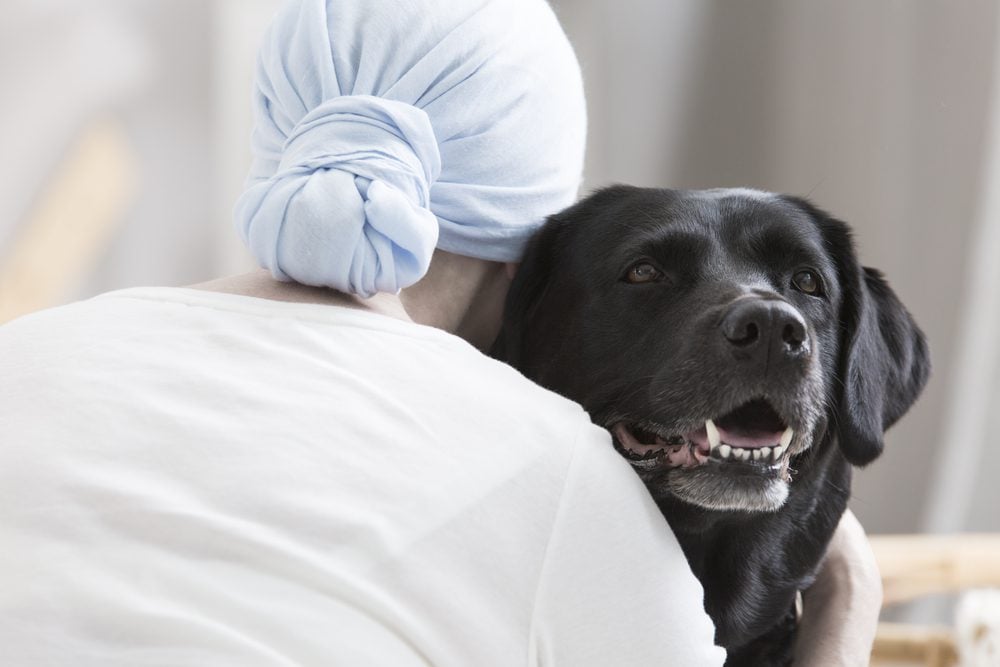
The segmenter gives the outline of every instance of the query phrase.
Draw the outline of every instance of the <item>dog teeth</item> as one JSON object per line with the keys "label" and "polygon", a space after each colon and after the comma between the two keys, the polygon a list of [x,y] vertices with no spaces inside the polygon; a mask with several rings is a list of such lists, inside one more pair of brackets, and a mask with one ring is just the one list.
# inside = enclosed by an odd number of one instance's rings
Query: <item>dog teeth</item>
{"label": "dog teeth", "polygon": [[725,443],[721,443],[717,447],[713,448],[712,455],[719,459],[746,462],[751,461],[765,463],[777,463],[788,450],[788,446],[777,445],[773,447],[749,448],[734,447]]}
{"label": "dog teeth", "polygon": [[794,435],[792,427],[788,427],[783,433],[778,444],[782,447],[787,449]]}
{"label": "dog teeth", "polygon": [[718,430],[712,419],[707,419],[705,424],[707,435],[710,446],[710,450],[714,450],[720,446],[721,438]]}

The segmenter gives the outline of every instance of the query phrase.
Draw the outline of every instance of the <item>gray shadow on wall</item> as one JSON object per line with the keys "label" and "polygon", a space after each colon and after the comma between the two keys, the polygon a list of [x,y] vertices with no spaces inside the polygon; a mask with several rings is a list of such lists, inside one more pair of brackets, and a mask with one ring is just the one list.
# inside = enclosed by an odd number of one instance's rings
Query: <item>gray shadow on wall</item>
{"label": "gray shadow on wall", "polygon": [[683,101],[678,148],[675,154],[663,157],[672,164],[664,165],[663,172],[677,175],[671,187],[702,187],[743,186],[769,188],[772,166],[775,162],[778,130],[775,126],[779,69],[774,66],[780,55],[776,40],[779,14],[776,1],[739,3],[714,0],[707,3],[699,39],[695,41],[697,53],[691,60],[689,95]]}

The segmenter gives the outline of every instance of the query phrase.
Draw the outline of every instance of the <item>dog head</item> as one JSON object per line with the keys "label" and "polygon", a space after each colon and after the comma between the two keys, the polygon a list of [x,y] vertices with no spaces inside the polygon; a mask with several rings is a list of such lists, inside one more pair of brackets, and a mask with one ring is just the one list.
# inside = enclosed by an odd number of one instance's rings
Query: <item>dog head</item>
{"label": "dog head", "polygon": [[878,272],[859,265],[848,227],[801,199],[749,190],[677,191],[616,186],[599,192],[552,218],[531,242],[508,296],[504,325],[493,352],[541,384],[581,403],[595,422],[609,429],[618,448],[657,496],[668,495],[709,510],[774,511],[786,501],[793,471],[809,463],[809,450],[834,441],[850,464],[865,465],[881,454],[884,431],[906,411],[922,389],[930,369],[924,336]]}

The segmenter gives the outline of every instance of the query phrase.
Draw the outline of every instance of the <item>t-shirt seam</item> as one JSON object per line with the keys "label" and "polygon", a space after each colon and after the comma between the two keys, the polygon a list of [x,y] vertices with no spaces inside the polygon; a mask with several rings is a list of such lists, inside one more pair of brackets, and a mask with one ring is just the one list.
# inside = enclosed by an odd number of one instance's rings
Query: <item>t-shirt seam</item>
{"label": "t-shirt seam", "polygon": [[543,553],[541,566],[535,588],[528,627],[527,650],[528,665],[539,665],[532,653],[532,646],[535,636],[536,619],[543,583],[546,577],[551,553],[562,515],[565,513],[567,505],[565,501],[574,466],[581,443],[581,432],[592,425],[588,421],[577,429],[573,439],[572,451],[566,466],[566,471],[562,486],[560,490],[558,503],[554,513],[550,531]]}

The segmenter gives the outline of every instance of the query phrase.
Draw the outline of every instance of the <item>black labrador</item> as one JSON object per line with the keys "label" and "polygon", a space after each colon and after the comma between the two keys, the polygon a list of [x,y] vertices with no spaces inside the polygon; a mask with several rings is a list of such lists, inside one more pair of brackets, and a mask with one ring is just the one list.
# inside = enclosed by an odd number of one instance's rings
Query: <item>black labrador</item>
{"label": "black labrador", "polygon": [[881,454],[884,431],[903,415],[921,392],[930,371],[924,336],[878,271],[859,265],[848,226],[799,198],[741,189],[686,191],[615,186],[602,190],[552,218],[532,240],[509,293],[503,327],[492,353],[535,381],[582,404],[595,422],[611,431],[615,445],[646,484],[672,528],[705,592],[705,607],[717,627],[716,641],[728,651],[727,665],[790,664],[797,592],[809,586],[848,501],[852,466],[864,466]]}

